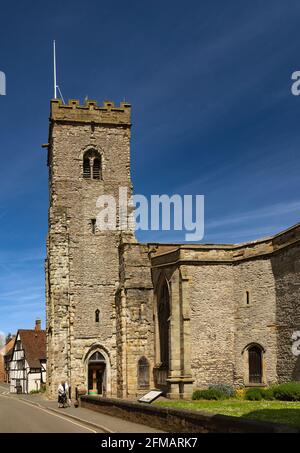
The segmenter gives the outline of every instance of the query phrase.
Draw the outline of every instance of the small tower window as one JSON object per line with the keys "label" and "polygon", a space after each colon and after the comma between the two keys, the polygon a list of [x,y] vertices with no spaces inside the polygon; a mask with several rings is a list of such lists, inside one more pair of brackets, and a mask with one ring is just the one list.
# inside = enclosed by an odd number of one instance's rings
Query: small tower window
{"label": "small tower window", "polygon": [[91,229],[93,234],[97,233],[96,232],[96,219],[91,219]]}
{"label": "small tower window", "polygon": [[250,295],[249,291],[246,291],[246,305],[250,305]]}
{"label": "small tower window", "polygon": [[95,150],[94,149],[90,149],[84,154],[83,161],[83,178],[86,179],[98,180],[101,179],[101,157],[99,153]]}
{"label": "small tower window", "polygon": [[100,312],[98,308],[95,312],[95,322],[98,323],[100,322]]}

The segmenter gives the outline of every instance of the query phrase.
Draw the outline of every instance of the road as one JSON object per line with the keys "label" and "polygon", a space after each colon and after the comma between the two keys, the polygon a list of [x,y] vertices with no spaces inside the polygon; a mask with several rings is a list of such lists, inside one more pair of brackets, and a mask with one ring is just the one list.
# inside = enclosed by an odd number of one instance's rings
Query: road
{"label": "road", "polygon": [[54,413],[43,408],[39,408],[31,404],[9,396],[0,395],[0,433],[83,433],[100,432],[84,426],[76,422]]}
{"label": "road", "polygon": [[[162,431],[139,424],[134,423],[118,418],[99,413],[82,408],[75,409],[71,408],[61,410],[61,414],[57,409],[57,403],[43,399],[37,399],[37,395],[10,395],[7,385],[0,383],[0,433],[108,433],[134,433],[138,432],[143,433],[157,433]],[[68,417],[76,416],[76,420]]]}

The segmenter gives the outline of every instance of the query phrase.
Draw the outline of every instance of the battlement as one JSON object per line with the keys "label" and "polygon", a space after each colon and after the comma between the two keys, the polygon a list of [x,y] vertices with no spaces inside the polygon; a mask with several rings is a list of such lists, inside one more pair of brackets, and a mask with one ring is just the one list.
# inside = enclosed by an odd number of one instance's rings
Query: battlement
{"label": "battlement", "polygon": [[50,120],[54,122],[73,122],[84,123],[107,124],[122,125],[131,126],[131,105],[121,101],[120,106],[116,106],[112,101],[104,101],[103,105],[98,105],[96,100],[87,100],[84,105],[80,105],[80,101],[72,99],[68,101],[68,104],[63,104],[62,99],[52,99],[50,106]]}

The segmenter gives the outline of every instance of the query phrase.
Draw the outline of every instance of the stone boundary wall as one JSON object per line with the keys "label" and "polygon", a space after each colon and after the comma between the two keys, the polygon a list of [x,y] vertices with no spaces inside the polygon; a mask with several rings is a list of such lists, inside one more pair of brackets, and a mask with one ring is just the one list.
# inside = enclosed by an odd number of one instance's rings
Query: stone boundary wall
{"label": "stone boundary wall", "polygon": [[300,433],[300,429],[278,424],[256,421],[248,419],[208,413],[209,412],[182,410],[153,406],[149,404],[123,400],[98,397],[85,395],[81,397],[80,402],[81,407],[107,414],[108,415],[122,418],[132,422],[144,424],[167,432],[198,433]]}

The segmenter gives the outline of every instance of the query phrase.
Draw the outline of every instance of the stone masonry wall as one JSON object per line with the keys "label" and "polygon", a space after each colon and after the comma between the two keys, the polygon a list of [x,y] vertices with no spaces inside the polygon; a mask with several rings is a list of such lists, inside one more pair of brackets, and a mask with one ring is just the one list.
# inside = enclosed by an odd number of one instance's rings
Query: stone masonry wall
{"label": "stone masonry wall", "polygon": [[148,254],[148,246],[135,243],[123,243],[120,247],[120,285],[117,304],[119,311],[119,324],[117,329],[118,359],[118,396],[123,397],[132,397],[146,392],[147,388],[139,388],[138,381],[138,363],[141,358],[145,357],[149,364],[149,389],[153,387],[154,343],[153,308],[153,287],[151,277],[151,266]]}
{"label": "stone masonry wall", "polygon": [[[247,384],[248,378],[244,351],[249,344],[256,343],[262,346],[265,351],[264,358],[264,372],[267,383],[276,382],[277,378],[276,368],[277,358],[276,313],[276,301],[275,282],[270,259],[263,258],[235,263],[216,262],[212,263],[198,263],[180,265],[188,281],[186,291],[190,306],[190,347],[192,375],[194,379],[194,387],[204,387],[210,384],[225,383],[233,385],[242,385]],[[246,291],[248,291],[250,302],[247,306]]]}
{"label": "stone masonry wall", "polygon": [[300,226],[296,226],[269,239],[236,246],[215,246],[201,245],[197,246],[183,245],[166,252],[159,246],[163,253],[156,253],[152,260],[154,268],[163,269],[166,274],[176,265],[186,277],[184,297],[188,299],[190,310],[190,345],[184,344],[185,352],[190,348],[190,357],[194,387],[203,387],[215,383],[224,383],[249,386],[248,346],[259,345],[263,353],[263,385],[300,379],[300,307],[299,303],[300,289],[299,279],[300,275]]}
{"label": "stone masonry wall", "polygon": [[[275,286],[276,298],[275,309],[277,329],[277,343],[278,347],[277,354],[277,371],[279,383],[289,380],[300,380],[300,347],[299,347],[300,333],[300,248],[299,244],[295,244],[273,255],[271,259],[272,270],[275,277]],[[294,346],[298,345],[293,353],[292,348],[294,342]],[[296,337],[293,339],[293,333]]]}
{"label": "stone masonry wall", "polygon": [[[276,302],[275,283],[271,263],[269,258],[258,259],[240,262],[234,266],[234,286],[233,297],[236,309],[235,320],[235,343],[234,347],[235,355],[235,384],[243,385],[248,383],[248,361],[246,347],[252,343],[259,344],[264,350],[264,358],[263,362],[265,383],[269,384],[277,381],[276,365],[277,359],[276,316]],[[249,294],[249,304],[247,304],[246,290]]]}
{"label": "stone masonry wall", "polygon": [[47,343],[47,391],[52,396],[56,396],[58,383],[64,378],[69,378],[68,360],[69,348],[68,344],[69,330],[69,254],[66,212],[64,208],[51,206],[49,216],[52,220],[51,225],[51,229],[48,234],[47,247],[46,274],[46,321]]}
{"label": "stone masonry wall", "polygon": [[189,292],[191,323],[191,363],[192,375],[195,380],[194,387],[204,387],[210,384],[222,383],[233,384],[234,374],[234,328],[235,308],[233,298],[233,269],[231,265],[210,265],[205,264],[196,266],[188,266],[187,274],[189,278],[188,286]]}
{"label": "stone masonry wall", "polygon": [[[63,378],[67,378],[73,389],[79,385],[87,388],[87,365],[86,360],[89,353],[98,348],[107,358],[107,368],[108,394],[116,395],[116,328],[115,293],[119,285],[119,257],[118,253],[119,231],[92,231],[92,219],[96,219],[99,209],[95,206],[99,195],[112,195],[118,200],[120,186],[128,189],[128,194],[131,195],[130,164],[130,126],[127,106],[116,110],[109,105],[97,110],[91,102],[84,109],[77,105],[61,106],[53,100],[49,144],[50,192],[48,260],[47,328],[51,327],[48,337],[48,360],[50,364],[48,378],[50,394],[55,394],[58,382]],[[101,154],[102,164],[102,180],[83,180],[83,153],[90,148],[97,150]],[[100,323],[95,323],[95,312],[100,309]]]}

